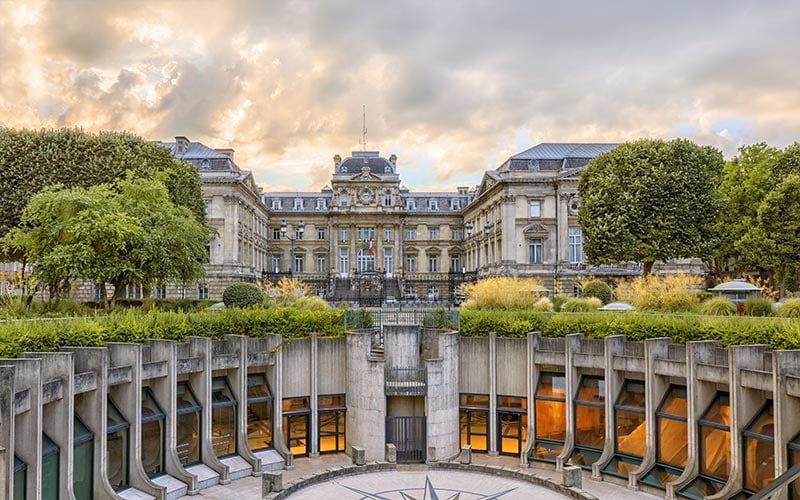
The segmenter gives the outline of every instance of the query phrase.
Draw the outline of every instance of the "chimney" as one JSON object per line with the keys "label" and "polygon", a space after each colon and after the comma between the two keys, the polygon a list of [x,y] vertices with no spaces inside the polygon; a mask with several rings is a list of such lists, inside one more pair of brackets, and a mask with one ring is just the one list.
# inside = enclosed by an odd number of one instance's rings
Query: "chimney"
{"label": "chimney", "polygon": [[233,163],[234,159],[234,154],[235,150],[231,148],[217,148],[214,150],[229,157],[229,158]]}
{"label": "chimney", "polygon": [[187,137],[181,136],[175,136],[176,148],[176,152],[179,154],[185,154],[188,149],[190,142]]}

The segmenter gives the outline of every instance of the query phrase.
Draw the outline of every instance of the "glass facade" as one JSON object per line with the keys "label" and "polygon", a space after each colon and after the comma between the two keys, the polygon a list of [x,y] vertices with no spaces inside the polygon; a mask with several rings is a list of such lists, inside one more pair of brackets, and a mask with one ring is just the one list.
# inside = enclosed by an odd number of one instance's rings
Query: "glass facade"
{"label": "glass facade", "polygon": [[267,449],[273,447],[273,399],[264,374],[249,374],[247,381],[247,436],[249,448],[254,451]]}
{"label": "glass facade", "polygon": [[142,444],[141,453],[143,466],[148,477],[156,477],[164,474],[165,432],[164,432],[166,416],[161,408],[156,402],[150,388],[145,387],[142,391],[141,411],[142,425]]}
{"label": "glass facade", "polygon": [[[788,467],[790,468],[795,465],[800,464],[800,435],[797,435],[788,445]],[[789,490],[789,496],[790,500],[800,500],[800,479],[796,479],[791,484]]]}
{"label": "glass facade", "polygon": [[212,380],[212,410],[211,435],[212,445],[214,452],[217,457],[222,457],[232,455],[236,453],[236,409],[237,401],[233,395],[229,384],[226,377],[217,377]]}
{"label": "glass facade", "polygon": [[107,456],[107,465],[109,484],[117,491],[124,489],[128,487],[128,481],[129,467],[128,463],[129,431],[129,423],[124,419],[109,395],[107,402],[107,444],[106,448]]}
{"label": "glass facade", "polygon": [[575,406],[575,447],[570,458],[570,464],[588,468],[600,458],[605,442],[605,380],[598,377],[582,377],[574,402]]}
{"label": "glass facade", "polygon": [[467,394],[461,394],[459,414],[460,418],[460,446],[471,445],[473,451],[480,451],[484,452],[488,451],[488,430],[489,408],[489,395]]}
{"label": "glass facade", "polygon": [[535,441],[534,458],[540,460],[554,462],[560,453],[563,446],[566,433],[566,380],[564,374],[550,373],[541,373],[538,386],[535,395]]}
{"label": "glass facade", "polygon": [[308,396],[298,398],[289,398],[283,399],[282,405],[283,413],[283,427],[284,441],[295,457],[304,456],[308,455],[309,431],[310,405]]}
{"label": "glass facade", "polygon": [[627,380],[624,384],[621,392],[614,406],[614,414],[616,434],[615,448],[616,454],[604,468],[603,472],[622,477],[627,477],[628,473],[636,469],[640,464],[645,451],[646,437],[645,404],[645,387],[643,382]]}
{"label": "glass facade", "polygon": [[200,462],[201,446],[199,436],[201,413],[201,408],[188,382],[178,382],[177,389],[176,406],[177,410],[176,427],[176,449],[179,460],[183,466],[195,464]]}
{"label": "glass facade", "polygon": [[27,491],[27,465],[14,454],[14,469],[13,500],[25,500]]}
{"label": "glass facade", "polygon": [[772,401],[768,401],[746,428],[743,433],[744,451],[743,457],[744,463],[744,488],[749,492],[754,493],[764,487],[774,479],[775,464],[774,433],[774,418]]}
{"label": "glass facade", "polygon": [[686,388],[674,386],[669,389],[656,414],[657,434],[657,463],[640,479],[643,483],[663,489],[667,483],[676,480],[682,473],[688,458],[688,433],[687,410]]}
{"label": "glass facade", "polygon": [[523,397],[503,396],[498,396],[497,407],[497,417],[499,449],[500,454],[519,456],[524,448],[527,437],[528,418],[527,415],[527,399]]}
{"label": "glass facade", "polygon": [[73,431],[73,492],[76,500],[91,500],[93,497],[93,488],[94,436],[76,414],[74,418]]}
{"label": "glass facade", "polygon": [[318,397],[319,421],[319,449],[320,453],[344,452],[346,448],[346,412],[345,395],[326,395]]}
{"label": "glass facade", "polygon": [[693,499],[701,499],[705,496],[714,495],[722,489],[727,481],[731,468],[730,425],[730,405],[728,393],[719,392],[699,421],[700,445],[700,475],[680,491],[682,496]]}
{"label": "glass facade", "polygon": [[42,434],[42,441],[41,483],[41,496],[42,500],[58,500],[59,496],[59,465],[60,449],[46,434]]}

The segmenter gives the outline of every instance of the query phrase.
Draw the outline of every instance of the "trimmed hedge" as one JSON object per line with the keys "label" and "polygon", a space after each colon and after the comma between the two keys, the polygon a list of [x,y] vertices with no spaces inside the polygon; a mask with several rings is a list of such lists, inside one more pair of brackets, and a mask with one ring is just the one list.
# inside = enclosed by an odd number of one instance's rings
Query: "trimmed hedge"
{"label": "trimmed hedge", "polygon": [[597,280],[591,280],[583,285],[582,290],[582,296],[586,298],[595,297],[601,300],[603,304],[609,304],[613,299],[613,293],[611,287],[603,281]]}

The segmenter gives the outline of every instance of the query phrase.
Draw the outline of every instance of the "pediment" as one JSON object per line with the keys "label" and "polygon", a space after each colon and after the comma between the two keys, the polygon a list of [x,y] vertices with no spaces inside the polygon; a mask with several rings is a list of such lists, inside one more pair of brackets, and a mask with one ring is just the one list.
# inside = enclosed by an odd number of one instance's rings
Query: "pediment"
{"label": "pediment", "polygon": [[544,224],[537,222],[529,224],[523,228],[523,234],[549,234],[549,228]]}

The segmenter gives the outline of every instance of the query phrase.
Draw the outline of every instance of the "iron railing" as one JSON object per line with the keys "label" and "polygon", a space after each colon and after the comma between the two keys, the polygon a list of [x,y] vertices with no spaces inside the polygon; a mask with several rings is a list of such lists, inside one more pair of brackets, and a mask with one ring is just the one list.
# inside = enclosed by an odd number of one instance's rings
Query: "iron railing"
{"label": "iron railing", "polygon": [[427,389],[427,370],[423,368],[395,367],[387,367],[385,370],[385,396],[422,396],[426,395]]}
{"label": "iron railing", "polygon": [[391,309],[363,308],[355,310],[346,310],[343,316],[344,330],[349,331],[368,328],[381,328],[385,325],[414,325],[426,328],[437,328],[460,331],[460,316],[458,310],[449,310],[441,308],[433,309],[395,310]]}

